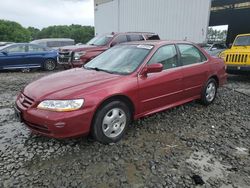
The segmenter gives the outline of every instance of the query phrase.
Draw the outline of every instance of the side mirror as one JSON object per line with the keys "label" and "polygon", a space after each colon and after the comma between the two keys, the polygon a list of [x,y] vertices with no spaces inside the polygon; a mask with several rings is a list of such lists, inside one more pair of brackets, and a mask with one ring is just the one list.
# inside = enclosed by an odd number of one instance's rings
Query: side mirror
{"label": "side mirror", "polygon": [[8,52],[6,51],[1,51],[2,54],[7,55],[8,55]]}
{"label": "side mirror", "polygon": [[163,69],[163,65],[160,63],[155,63],[153,64],[152,64],[145,66],[141,74],[146,76],[148,73],[152,73],[161,72]]}
{"label": "side mirror", "polygon": [[114,41],[109,45],[112,47],[118,44],[118,43]]}

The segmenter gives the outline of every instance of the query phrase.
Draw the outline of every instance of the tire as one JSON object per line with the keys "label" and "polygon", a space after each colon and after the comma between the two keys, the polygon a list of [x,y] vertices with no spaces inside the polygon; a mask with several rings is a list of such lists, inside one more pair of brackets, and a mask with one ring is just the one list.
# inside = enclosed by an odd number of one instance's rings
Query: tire
{"label": "tire", "polygon": [[202,92],[201,99],[201,103],[206,106],[211,104],[215,100],[217,92],[218,84],[215,79],[211,78],[210,78],[205,85]]}
{"label": "tire", "polygon": [[113,101],[101,107],[96,113],[95,118],[93,122],[92,129],[92,135],[94,139],[100,142],[105,144],[119,142],[117,141],[121,140],[125,133],[129,124],[130,124],[131,120],[131,114],[127,105],[120,101]]}
{"label": "tire", "polygon": [[47,71],[51,71],[55,70],[56,66],[56,61],[52,59],[47,59],[44,63],[44,69]]}

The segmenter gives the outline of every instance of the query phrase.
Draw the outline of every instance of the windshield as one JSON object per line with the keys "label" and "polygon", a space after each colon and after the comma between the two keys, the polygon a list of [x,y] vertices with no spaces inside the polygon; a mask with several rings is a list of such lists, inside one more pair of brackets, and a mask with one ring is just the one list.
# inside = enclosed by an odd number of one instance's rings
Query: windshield
{"label": "windshield", "polygon": [[97,36],[92,39],[88,42],[87,43],[88,45],[103,46],[107,45],[113,37],[113,35],[104,35],[100,36]]}
{"label": "windshield", "polygon": [[234,46],[250,46],[250,35],[248,36],[241,36],[237,37],[235,41]]}
{"label": "windshield", "polygon": [[120,45],[112,48],[103,53],[92,60],[84,66],[84,68],[89,69],[93,69],[97,71],[103,71],[111,73],[122,74],[129,74],[135,71],[143,61],[149,53],[153,46],[147,45]]}

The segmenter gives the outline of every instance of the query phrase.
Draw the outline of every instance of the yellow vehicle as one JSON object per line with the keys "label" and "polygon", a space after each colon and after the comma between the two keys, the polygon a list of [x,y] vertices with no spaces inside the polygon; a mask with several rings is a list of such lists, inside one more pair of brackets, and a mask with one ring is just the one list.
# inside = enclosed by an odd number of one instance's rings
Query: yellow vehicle
{"label": "yellow vehicle", "polygon": [[250,72],[250,34],[241,34],[236,37],[233,44],[231,48],[222,52],[219,56],[224,59],[225,62],[227,67],[227,72],[229,73],[233,73]]}

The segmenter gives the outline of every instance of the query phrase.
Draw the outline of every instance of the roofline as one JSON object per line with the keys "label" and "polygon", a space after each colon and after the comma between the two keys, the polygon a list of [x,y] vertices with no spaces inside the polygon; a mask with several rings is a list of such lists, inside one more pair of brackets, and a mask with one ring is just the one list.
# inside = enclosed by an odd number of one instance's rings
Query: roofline
{"label": "roofline", "polygon": [[242,36],[250,36],[250,33],[246,33],[248,34],[240,34],[235,37]]}

